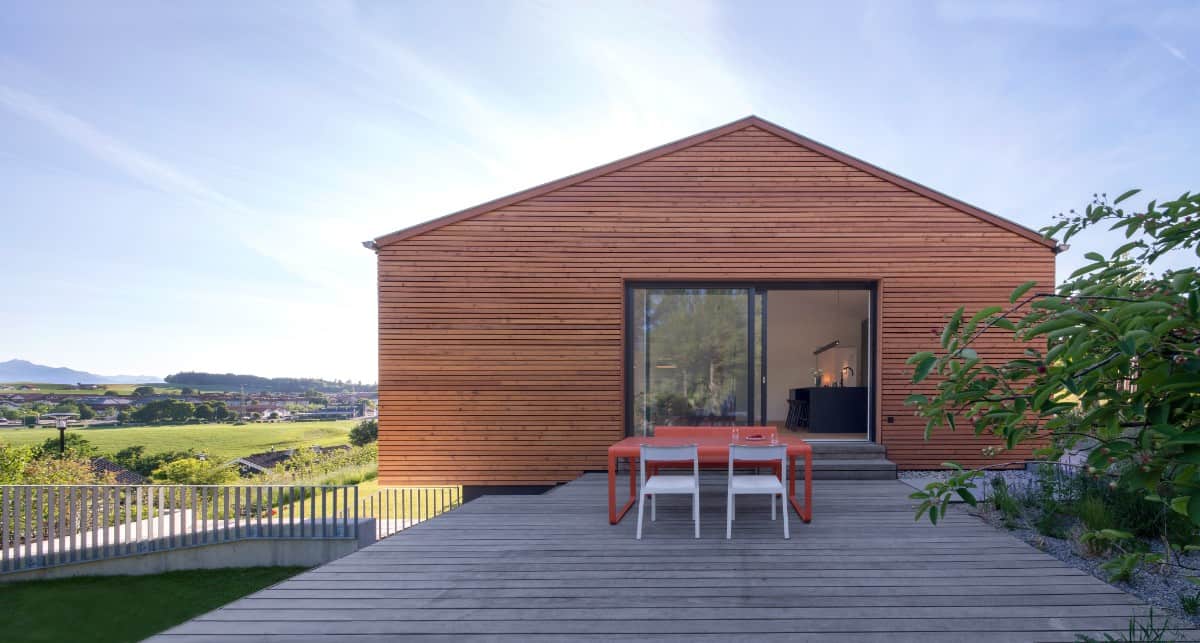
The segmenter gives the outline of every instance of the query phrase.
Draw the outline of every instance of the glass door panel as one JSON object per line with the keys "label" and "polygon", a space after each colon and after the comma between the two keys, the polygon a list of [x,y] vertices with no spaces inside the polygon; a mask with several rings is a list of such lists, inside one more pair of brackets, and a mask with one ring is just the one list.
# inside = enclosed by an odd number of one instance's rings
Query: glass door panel
{"label": "glass door panel", "polygon": [[655,425],[703,426],[744,425],[753,420],[753,401],[752,372],[755,353],[761,354],[761,348],[752,349],[753,326],[757,321],[753,304],[754,290],[742,288],[632,288],[630,298],[631,314],[630,318],[632,431],[636,435],[651,435]]}

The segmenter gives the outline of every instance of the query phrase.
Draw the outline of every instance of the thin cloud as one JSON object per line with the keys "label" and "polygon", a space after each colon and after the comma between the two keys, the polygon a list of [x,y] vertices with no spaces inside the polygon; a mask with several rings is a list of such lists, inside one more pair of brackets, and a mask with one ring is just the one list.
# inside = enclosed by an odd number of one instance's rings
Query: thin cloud
{"label": "thin cloud", "polygon": [[89,123],[33,95],[0,83],[0,105],[17,115],[37,122],[62,138],[81,147],[93,156],[146,185],[163,192],[186,195],[243,213],[250,212],[250,208],[211,189],[198,180],[174,168],[170,164],[141,151],[105,133]]}
{"label": "thin cloud", "polygon": [[291,249],[303,243],[305,239],[293,238],[290,243],[280,243],[280,239],[304,235],[277,225],[276,217],[228,196],[162,160],[108,134],[84,120],[38,97],[7,85],[0,84],[0,106],[17,115],[36,122],[60,137],[84,150],[97,159],[151,188],[167,194],[194,199],[217,207],[219,213],[236,217],[237,225],[234,229],[239,240],[258,254],[274,261],[290,272],[313,283],[335,285],[342,283],[340,276],[297,255]]}

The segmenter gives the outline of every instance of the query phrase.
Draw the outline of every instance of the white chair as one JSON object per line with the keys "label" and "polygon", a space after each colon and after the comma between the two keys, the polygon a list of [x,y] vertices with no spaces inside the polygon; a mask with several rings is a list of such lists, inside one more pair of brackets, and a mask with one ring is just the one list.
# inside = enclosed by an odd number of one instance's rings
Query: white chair
{"label": "white chair", "polygon": [[[728,466],[727,511],[727,539],[732,538],[732,526],[736,511],[735,503],[737,495],[769,495],[771,504],[771,520],[776,520],[775,496],[779,495],[783,516],[784,539],[790,539],[788,516],[789,512],[787,502],[787,477],[788,473],[786,445],[780,446],[756,446],[730,445]],[[761,475],[757,474],[734,475],[734,460],[745,462],[766,463],[781,463],[782,479],[772,474]]]}
{"label": "white chair", "polygon": [[[637,532],[637,539],[641,539],[644,510],[644,500],[647,495],[651,498],[651,519],[656,521],[656,495],[661,494],[689,494],[693,496],[692,510],[695,527],[695,538],[700,538],[699,516],[700,502],[699,493],[700,485],[698,459],[698,450],[696,445],[677,446],[656,446],[642,445],[640,449],[640,463]],[[691,461],[693,470],[692,475],[653,475],[648,481],[646,477],[646,466],[648,462],[680,462]]]}

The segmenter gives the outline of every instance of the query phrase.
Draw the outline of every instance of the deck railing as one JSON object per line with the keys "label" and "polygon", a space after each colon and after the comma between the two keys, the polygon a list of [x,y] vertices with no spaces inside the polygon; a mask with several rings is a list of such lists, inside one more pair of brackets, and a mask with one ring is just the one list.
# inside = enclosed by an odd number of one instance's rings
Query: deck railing
{"label": "deck railing", "polygon": [[357,539],[359,535],[359,500],[356,486],[307,486],[285,485],[172,486],[160,485],[128,486],[0,485],[0,573],[10,572],[249,539]]}
{"label": "deck railing", "polygon": [[361,516],[375,518],[376,538],[381,539],[458,507],[462,504],[462,488],[458,486],[436,486],[432,487],[408,487],[382,488],[373,494],[363,499],[360,508]]}

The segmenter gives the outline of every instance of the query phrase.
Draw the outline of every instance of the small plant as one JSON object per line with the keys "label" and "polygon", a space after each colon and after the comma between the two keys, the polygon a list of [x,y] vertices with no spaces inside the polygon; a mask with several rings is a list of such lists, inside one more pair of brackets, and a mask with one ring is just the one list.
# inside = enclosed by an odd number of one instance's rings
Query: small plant
{"label": "small plant", "polygon": [[1061,513],[1061,506],[1056,502],[1050,500],[1041,502],[1040,512],[1033,522],[1033,526],[1038,533],[1045,536],[1061,539],[1065,539],[1069,537],[1065,520]]}
{"label": "small plant", "polygon": [[1117,635],[1105,634],[1103,639],[1099,639],[1085,635],[1076,635],[1076,640],[1089,643],[1098,641],[1117,642],[1130,642],[1163,643],[1180,640],[1180,633],[1170,626],[1168,622],[1156,623],[1152,607],[1144,621],[1135,616],[1130,617],[1127,631]]}
{"label": "small plant", "polygon": [[1179,599],[1181,610],[1186,614],[1195,616],[1200,612],[1200,592],[1194,593],[1179,593]]}
{"label": "small plant", "polygon": [[1088,493],[1074,506],[1074,513],[1080,521],[1088,530],[1097,531],[1116,528],[1117,526],[1103,498],[1096,494]]}
{"label": "small plant", "polygon": [[1018,525],[1018,521],[1022,511],[1020,502],[1010,491],[1006,482],[1003,478],[996,477],[992,481],[992,492],[991,501],[994,509],[1000,513],[1005,527],[1015,529]]}
{"label": "small plant", "polygon": [[1119,542],[1131,539],[1133,535],[1129,533],[1112,529],[1086,531],[1079,538],[1079,542],[1088,556],[1098,556],[1106,554],[1116,546]]}
{"label": "small plant", "polygon": [[910,494],[909,499],[922,501],[917,508],[916,521],[927,513],[932,524],[937,524],[939,518],[945,516],[946,510],[952,498],[955,494],[972,507],[977,505],[977,500],[971,491],[973,487],[972,481],[979,478],[984,474],[980,471],[966,471],[960,466],[954,463],[947,462],[942,465],[954,472],[943,481],[936,481],[927,484],[924,489]]}
{"label": "small plant", "polygon": [[1145,565],[1161,564],[1164,557],[1160,554],[1149,552],[1131,552],[1119,555],[1101,565],[1100,568],[1109,574],[1109,580],[1113,582],[1132,582],[1135,574]]}

